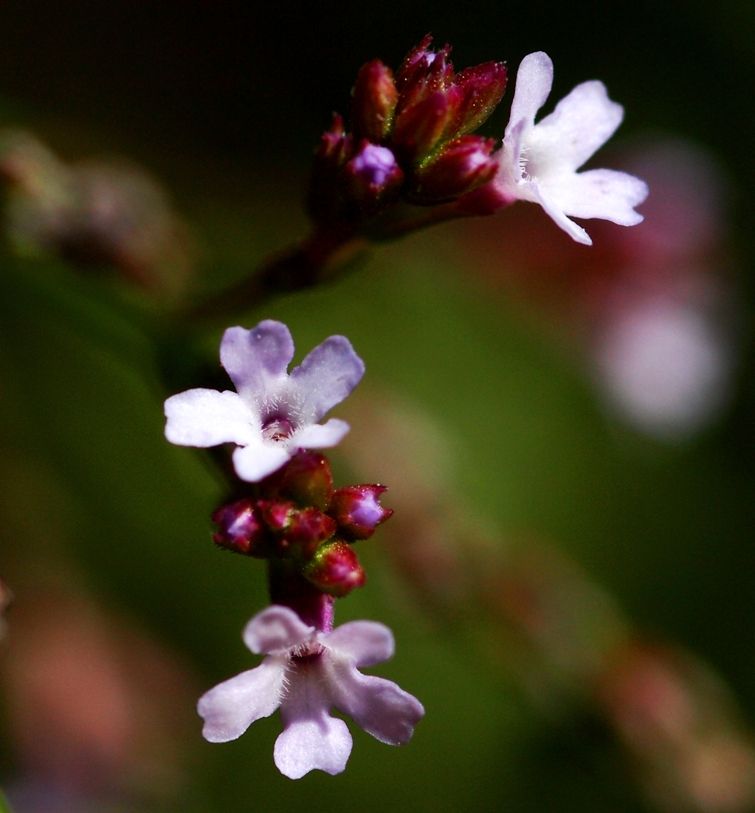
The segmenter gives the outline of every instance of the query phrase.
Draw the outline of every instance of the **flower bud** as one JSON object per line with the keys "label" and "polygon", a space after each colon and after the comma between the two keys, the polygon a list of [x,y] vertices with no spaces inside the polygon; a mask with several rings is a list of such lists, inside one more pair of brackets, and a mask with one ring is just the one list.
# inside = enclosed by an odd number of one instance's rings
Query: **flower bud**
{"label": "flower bud", "polygon": [[507,83],[507,70],[505,64],[500,62],[489,62],[463,70],[456,76],[455,84],[461,91],[461,100],[457,109],[454,136],[472,132],[484,123],[502,99]]}
{"label": "flower bud", "polygon": [[331,517],[315,508],[305,508],[291,514],[288,526],[278,545],[281,552],[293,552],[306,559],[311,558],[322,543],[332,537],[336,530],[336,521]]}
{"label": "flower bud", "polygon": [[333,596],[340,597],[344,596],[354,589],[363,585],[366,579],[364,571],[360,564],[356,555],[351,547],[343,541],[335,541],[322,546],[302,571],[303,575],[320,590]]}
{"label": "flower bud", "polygon": [[352,539],[365,539],[370,537],[374,532],[377,526],[392,516],[393,510],[381,506],[379,502],[379,496],[387,490],[385,486],[374,484],[349,486],[339,489],[334,492],[329,511],[339,525],[339,532]]}
{"label": "flower bud", "polygon": [[448,94],[438,91],[412,106],[401,111],[396,119],[392,139],[392,143],[404,159],[418,163],[437,147],[442,140],[450,122],[455,118],[455,105],[450,105]]}
{"label": "flower bud", "polygon": [[310,451],[300,451],[283,467],[262,481],[263,494],[271,496],[280,496],[294,502],[303,507],[312,506],[321,510],[327,509],[333,489],[332,473],[327,459],[321,453]]}
{"label": "flower bud", "polygon": [[398,111],[404,110],[420,102],[435,92],[446,90],[452,83],[454,78],[453,64],[448,59],[451,49],[448,44],[437,52],[430,50],[432,36],[428,34],[407,56],[401,66],[396,77],[396,83],[399,93]]}
{"label": "flower bud", "polygon": [[343,166],[353,152],[353,137],[345,132],[343,118],[335,113],[329,129],[323,134],[314,159],[307,200],[308,211],[315,221],[324,222],[340,217],[343,202],[340,192],[339,179]]}
{"label": "flower bud", "polygon": [[374,210],[394,193],[397,193],[403,181],[403,173],[390,149],[364,141],[356,155],[345,166],[345,176],[350,195],[363,209]]}
{"label": "flower bud", "polygon": [[283,500],[258,500],[256,504],[258,512],[263,524],[274,534],[281,535],[287,532],[291,525],[296,509],[292,502]]}
{"label": "flower bud", "polygon": [[497,169],[497,161],[490,156],[495,145],[495,140],[470,135],[460,137],[446,146],[438,156],[418,169],[416,173],[416,194],[420,199],[433,200],[452,199],[464,194],[491,180]]}
{"label": "flower bud", "polygon": [[215,544],[221,547],[246,555],[261,557],[266,556],[269,551],[269,541],[267,532],[256,511],[253,502],[247,498],[219,507],[212,515],[212,520],[218,527],[218,531],[214,533],[212,537]]}
{"label": "flower bud", "polygon": [[352,117],[354,131],[357,136],[379,143],[385,138],[391,127],[398,98],[398,94],[391,70],[379,60],[374,60],[363,65],[358,74],[353,92]]}

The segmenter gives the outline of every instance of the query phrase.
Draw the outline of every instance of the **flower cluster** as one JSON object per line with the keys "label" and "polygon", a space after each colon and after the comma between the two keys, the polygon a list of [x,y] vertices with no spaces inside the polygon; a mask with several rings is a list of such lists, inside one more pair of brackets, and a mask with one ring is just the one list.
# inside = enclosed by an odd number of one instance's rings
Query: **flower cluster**
{"label": "flower cluster", "polygon": [[273,752],[277,767],[288,777],[298,778],[316,768],[333,774],[343,771],[351,749],[351,737],[344,723],[328,714],[332,705],[348,714],[377,739],[395,745],[406,743],[425,710],[417,700],[386,679],[362,675],[356,668],[384,661],[393,654],[393,638],[387,627],[371,622],[353,622],[333,631],[333,601],[365,583],[365,575],[352,546],[355,541],[367,539],[393,512],[379,504],[384,485],[362,484],[335,489],[328,458],[305,448],[334,446],[349,428],[342,420],[317,423],[331,407],[345,398],[362,377],[365,367],[346,338],[333,335],[316,348],[289,375],[286,371],[295,351],[287,326],[269,319],[248,330],[238,327],[226,329],[221,345],[220,359],[238,392],[195,389],[170,397],[165,404],[167,438],[176,444],[206,447],[228,442],[236,444],[232,462],[242,483],[233,483],[237,498],[217,509],[213,516],[217,529],[212,538],[219,547],[266,561],[273,605],[251,619],[243,636],[249,649],[267,656],[260,666],[215,686],[200,699],[198,709],[205,722],[204,737],[213,743],[237,739],[255,720],[281,709],[284,727]]}
{"label": "flower cluster", "polygon": [[454,199],[494,178],[497,164],[491,157],[496,141],[471,134],[488,118],[503,96],[507,75],[504,63],[488,62],[456,73],[449,57],[451,49],[448,44],[436,52],[430,49],[432,38],[428,35],[408,54],[396,74],[378,59],[367,63],[359,71],[353,91],[352,131],[347,133],[342,116],[336,115],[329,130],[323,136],[316,156],[310,195],[310,212],[315,221],[358,220],[402,198],[415,203],[431,204]]}
{"label": "flower cluster", "polygon": [[320,225],[363,223],[399,201],[431,207],[453,203],[440,218],[489,214],[518,200],[538,203],[575,241],[590,245],[590,237],[571,217],[605,219],[624,226],[636,225],[643,217],[634,210],[648,196],[646,183],[626,173],[604,169],[576,172],[612,135],[623,119],[623,107],[609,99],[605,86],[599,81],[587,81],[574,88],[549,115],[536,124],[534,118],[552,90],[553,63],[543,51],[527,55],[519,67],[511,111],[502,144],[496,151],[496,140],[473,134],[487,119],[503,97],[508,70],[502,62],[488,62],[456,73],[449,58],[450,45],[433,52],[429,35],[409,53],[396,74],[377,59],[361,67],[353,90],[352,131],[347,131],[342,117],[336,114],[316,153],[309,199],[311,217]]}
{"label": "flower cluster", "polygon": [[259,483],[254,494],[221,506],[212,517],[218,528],[212,539],[218,546],[244,555],[287,563],[298,570],[303,577],[325,594],[341,597],[365,582],[364,572],[351,545],[355,541],[369,538],[378,526],[392,515],[393,511],[380,505],[379,498],[387,487],[376,484],[363,484],[334,489],[330,466],[324,455],[313,452],[300,452],[282,468]]}
{"label": "flower cluster", "polygon": [[[235,326],[224,331],[219,358],[237,391],[196,388],[172,396],[165,401],[166,437],[175,444],[202,447],[233,444],[233,498],[213,513],[216,546],[266,562],[272,605],[249,621],[243,639],[252,652],[266,656],[260,665],[210,689],[198,702],[207,741],[223,742],[237,738],[254,722],[280,708],[284,726],[273,751],[276,765],[288,777],[299,778],[315,768],[335,775],[344,769],[353,742],[344,722],[329,715],[333,706],[349,715],[378,740],[395,745],[406,743],[424,712],[420,702],[388,680],[362,675],[357,668],[381,662],[393,654],[393,637],[385,626],[364,620],[333,629],[334,602],[365,582],[365,574],[354,550],[354,542],[369,538],[393,512],[381,506],[382,484],[362,484],[335,489],[328,459],[316,450],[336,446],[350,429],[342,419],[320,420],[355,389],[365,367],[345,336],[330,336],[288,373],[295,347],[286,325],[266,319],[250,330]],[[632,226],[643,218],[633,210],[648,194],[645,184],[632,176],[607,170],[576,171],[613,133],[623,118],[623,108],[611,101],[600,81],[580,84],[538,125],[534,118],[552,89],[553,65],[545,53],[530,54],[520,65],[510,119],[498,151],[495,140],[473,134],[500,102],[507,83],[506,65],[493,61],[455,72],[447,45],[435,52],[428,35],[411,51],[395,74],[378,59],[361,67],[353,91],[351,131],[337,114],[317,149],[308,203],[315,226],[311,239],[264,270],[263,283],[289,275],[299,287],[321,280],[329,260],[352,243],[406,231],[444,218],[490,213],[517,200],[536,202],[579,243],[591,240],[570,217],[597,217]],[[426,207],[429,218],[382,217],[389,207],[400,203]],[[382,232],[377,221],[394,226]]]}

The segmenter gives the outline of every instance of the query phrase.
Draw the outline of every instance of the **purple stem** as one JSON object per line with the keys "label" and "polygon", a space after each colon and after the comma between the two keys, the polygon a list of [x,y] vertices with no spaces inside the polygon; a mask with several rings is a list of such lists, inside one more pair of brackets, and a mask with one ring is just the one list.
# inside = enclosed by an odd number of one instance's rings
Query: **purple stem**
{"label": "purple stem", "polygon": [[320,591],[298,573],[293,567],[286,563],[270,561],[268,574],[269,590],[272,603],[289,607],[297,613],[303,622],[323,632],[329,632],[333,629],[334,615],[334,597]]}

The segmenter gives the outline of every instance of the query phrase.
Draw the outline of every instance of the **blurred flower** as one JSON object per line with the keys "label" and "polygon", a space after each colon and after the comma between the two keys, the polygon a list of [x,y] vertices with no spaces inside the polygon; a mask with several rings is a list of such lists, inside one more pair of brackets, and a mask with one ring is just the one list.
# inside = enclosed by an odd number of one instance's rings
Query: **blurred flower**
{"label": "blurred flower", "polygon": [[2,662],[2,674],[7,700],[7,718],[19,773],[14,777],[5,776],[13,808],[26,813],[80,813],[119,808],[118,801],[130,800],[130,809],[151,809],[148,800],[169,798],[183,782],[185,749],[177,746],[190,724],[185,711],[194,686],[194,677],[168,650],[122,620],[111,617],[69,585],[27,589],[19,585],[12,630],[6,642],[7,655]]}
{"label": "blurred flower", "polygon": [[650,794],[664,810],[702,813],[745,813],[755,806],[755,748],[738,721],[733,699],[726,688],[704,665],[682,650],[628,638],[613,654],[613,658],[597,681],[597,698],[607,718],[635,759]]}
{"label": "blurred flower", "polygon": [[525,56],[518,71],[515,94],[502,148],[494,157],[499,161],[499,169],[493,184],[503,197],[539,203],[553,220],[577,242],[590,246],[593,242],[583,229],[568,217],[606,219],[624,226],[636,225],[644,219],[633,208],[645,200],[648,190],[644,182],[626,173],[602,169],[576,172],[608,139],[623,120],[623,108],[609,99],[604,85],[598,81],[583,82],[558,103],[554,112],[535,125],[535,115],[550,94],[553,78],[553,63],[543,51]]}
{"label": "blurred flower", "polygon": [[141,170],[125,163],[94,161],[66,164],[32,135],[21,131],[10,130],[0,133],[0,176],[8,193],[7,226],[11,241],[19,252],[54,254],[82,269],[112,266],[126,279],[156,294],[172,297],[182,291],[190,275],[193,260],[187,227],[173,212],[164,192],[154,180]]}
{"label": "blurred flower", "polygon": [[364,374],[364,365],[344,336],[331,336],[312,351],[289,375],[286,371],[295,351],[289,329],[280,322],[265,320],[249,331],[236,326],[225,330],[220,349],[221,363],[237,388],[237,392],[194,389],[172,396],[165,402],[166,436],[169,441],[181,445],[208,447],[228,442],[238,444],[232,458],[236,472],[241,479],[256,482],[280,468],[302,448],[321,448],[335,446],[349,430],[345,421],[331,419],[324,424],[317,423],[330,409],[349,395]]}
{"label": "blurred flower", "polygon": [[203,736],[210,742],[224,742],[236,739],[256,720],[270,715],[280,706],[284,727],[275,744],[274,757],[276,765],[284,775],[296,780],[315,768],[334,775],[343,771],[352,748],[352,739],[344,722],[329,715],[332,705],[350,715],[363,729],[382,742],[395,745],[404,744],[412,737],[414,727],[424,714],[422,704],[392,682],[378,677],[361,675],[357,667],[374,665],[393,656],[394,642],[390,630],[381,624],[364,621],[350,622],[330,632],[319,632],[303,623],[293,611],[285,607],[271,606],[254,617],[244,629],[244,641],[252,652],[267,655],[261,665],[219,684],[200,698],[197,709],[204,720]]}
{"label": "blurred flower", "polygon": [[688,304],[649,298],[624,307],[613,319],[605,321],[595,342],[594,351],[598,382],[612,406],[636,427],[654,436],[672,438],[688,435],[705,425],[727,399],[727,384],[730,365],[729,347],[715,325],[703,311]]}
{"label": "blurred flower", "polygon": [[514,206],[500,223],[480,219],[468,224],[463,249],[474,252],[474,262],[492,286],[506,287],[508,295],[524,295],[546,310],[549,325],[558,323],[580,342],[590,376],[608,412],[640,432],[665,441],[681,441],[704,428],[719,415],[733,392],[732,377],[737,359],[741,319],[733,277],[737,264],[726,236],[726,179],[710,155],[694,144],[676,139],[653,137],[619,154],[620,166],[647,179],[653,191],[643,208],[646,220],[631,229],[616,229],[609,223],[598,221],[590,228],[597,245],[588,253],[575,243],[563,242],[543,219],[533,219]]}

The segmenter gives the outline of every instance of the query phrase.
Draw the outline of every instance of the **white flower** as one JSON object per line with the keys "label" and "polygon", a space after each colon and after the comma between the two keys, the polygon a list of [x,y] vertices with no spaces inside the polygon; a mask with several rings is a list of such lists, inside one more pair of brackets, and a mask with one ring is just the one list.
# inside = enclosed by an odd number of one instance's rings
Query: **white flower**
{"label": "white flower", "polygon": [[331,419],[324,424],[317,423],[331,408],[349,395],[364,374],[364,365],[344,336],[331,336],[314,349],[290,375],[286,371],[295,351],[289,329],[280,322],[265,320],[250,330],[235,326],[225,331],[220,348],[220,361],[238,392],[194,389],[169,397],[165,403],[166,426],[165,435],[170,442],[181,445],[207,447],[229,442],[237,444],[233,457],[236,473],[244,480],[256,482],[280,468],[301,448],[324,448],[336,445],[350,429],[343,420]]}
{"label": "white flower", "polygon": [[612,406],[638,429],[656,437],[667,440],[683,439],[691,435],[717,415],[729,395],[730,350],[724,337],[710,316],[693,305],[652,299],[631,304],[607,324],[595,343],[598,381]]}
{"label": "white flower", "polygon": [[329,633],[319,632],[303,623],[292,609],[272,605],[254,617],[246,627],[242,638],[252,652],[267,654],[260,666],[240,674],[216,686],[201,697],[197,709],[204,720],[203,735],[209,742],[224,742],[236,739],[253,723],[280,708],[284,729],[275,742],[274,763],[285,776],[296,780],[315,768],[334,775],[343,771],[352,748],[351,736],[344,722],[328,713],[333,706],[352,717],[363,729],[382,742],[394,745],[404,744],[412,737],[414,727],[424,713],[421,703],[389,680],[361,674],[356,668],[376,664],[393,656],[394,642],[390,630],[381,624],[365,621],[347,623]]}
{"label": "white flower", "polygon": [[525,56],[518,70],[515,93],[502,147],[494,157],[499,161],[499,169],[492,185],[505,197],[539,203],[551,218],[577,242],[589,245],[593,242],[585,231],[569,217],[605,219],[624,226],[637,225],[644,218],[633,209],[645,200],[649,190],[643,181],[626,173],[604,169],[576,172],[613,134],[623,119],[623,108],[608,98],[605,86],[600,81],[588,81],[577,86],[556,105],[555,111],[535,125],[535,116],[550,94],[553,78],[553,62],[543,51]]}

